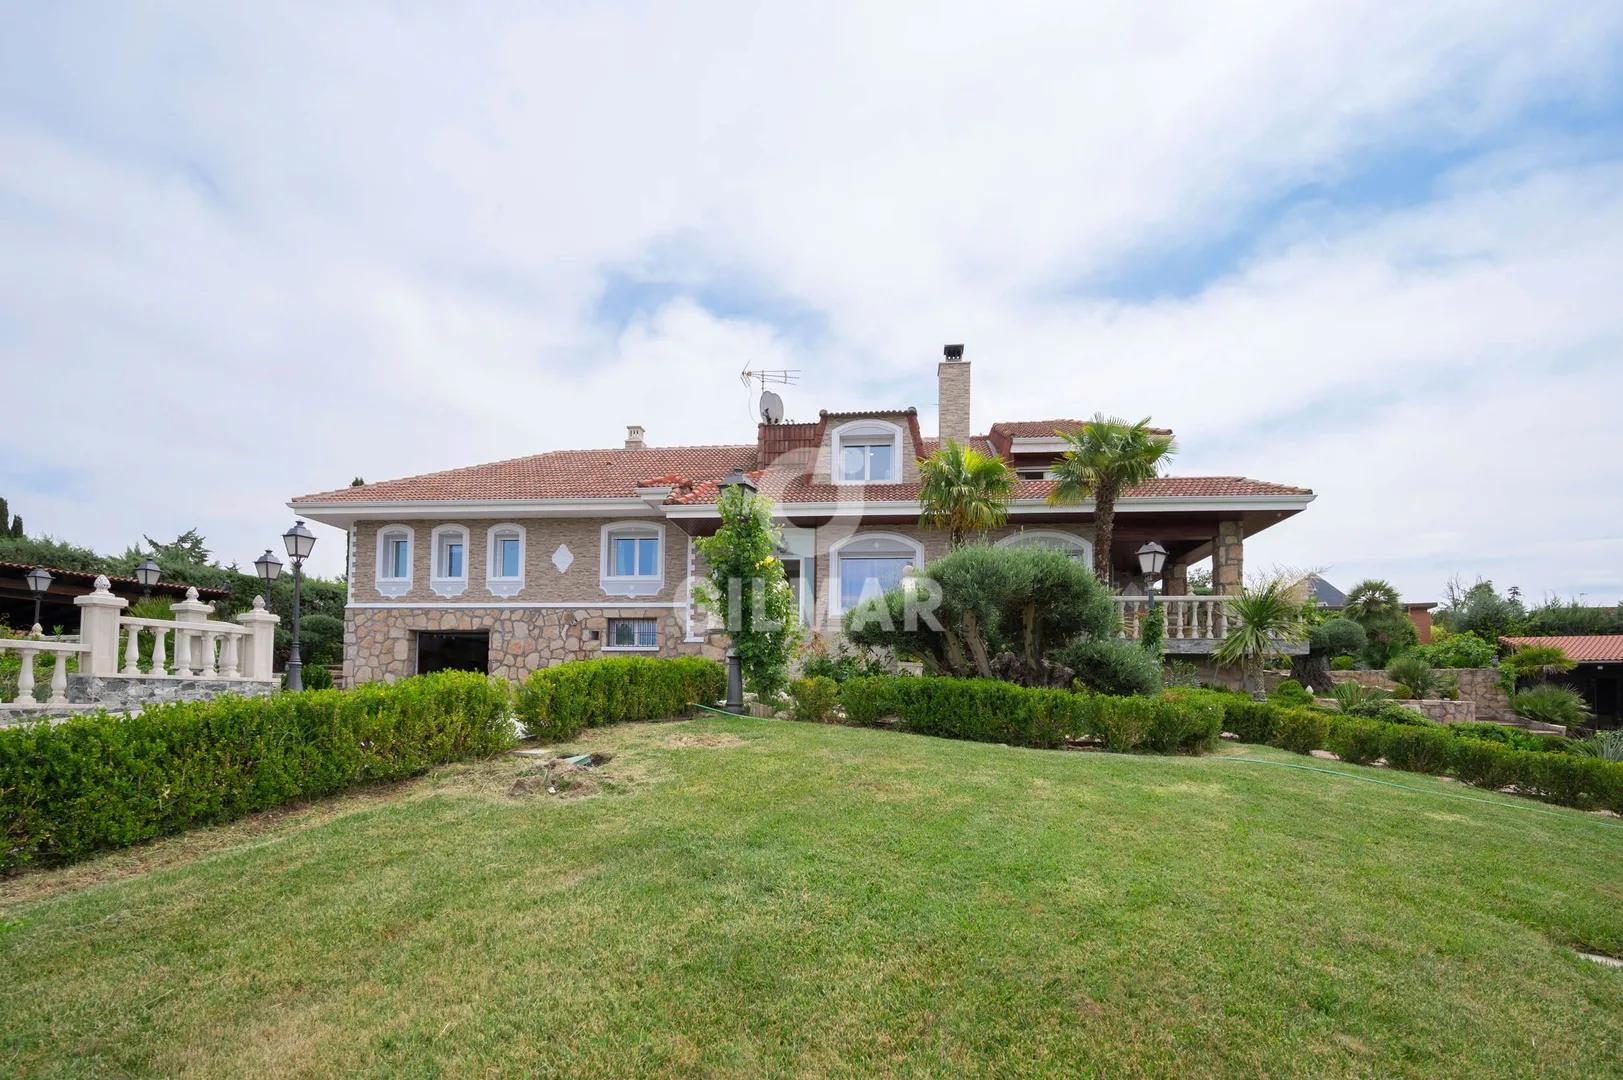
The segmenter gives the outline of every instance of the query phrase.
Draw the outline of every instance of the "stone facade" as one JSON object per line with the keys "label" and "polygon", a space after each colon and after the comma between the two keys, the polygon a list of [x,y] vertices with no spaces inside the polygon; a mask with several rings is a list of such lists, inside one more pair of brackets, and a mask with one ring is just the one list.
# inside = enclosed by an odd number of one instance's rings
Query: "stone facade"
{"label": "stone facade", "polygon": [[[348,685],[376,681],[394,681],[417,672],[417,635],[424,631],[487,631],[490,635],[489,672],[519,682],[532,671],[572,660],[621,655],[700,655],[720,660],[725,651],[722,637],[711,635],[697,641],[689,640],[684,609],[634,607],[528,608],[495,605],[477,608],[435,609],[403,605],[396,608],[352,608],[347,612],[345,642],[345,678]],[[619,650],[604,647],[609,617],[658,619],[660,646],[654,650]]]}
{"label": "stone facade", "polygon": [[1244,526],[1241,520],[1220,521],[1213,545],[1213,558],[1212,580],[1214,592],[1221,595],[1238,595],[1243,589],[1243,552]]}
{"label": "stone facade", "polygon": [[111,712],[125,712],[150,704],[206,700],[228,694],[255,697],[268,696],[277,682],[242,679],[222,679],[105,675],[75,674],[68,676],[67,694],[71,705],[96,705]]}

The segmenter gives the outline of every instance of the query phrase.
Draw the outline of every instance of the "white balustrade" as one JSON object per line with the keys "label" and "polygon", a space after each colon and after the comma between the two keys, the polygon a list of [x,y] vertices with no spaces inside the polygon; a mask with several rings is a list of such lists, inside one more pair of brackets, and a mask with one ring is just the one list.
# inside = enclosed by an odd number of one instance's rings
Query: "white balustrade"
{"label": "white balustrade", "polygon": [[[1228,633],[1228,596],[1169,596],[1155,598],[1154,609],[1157,615],[1164,619],[1167,640],[1213,642],[1222,640]],[[1149,617],[1151,606],[1147,597],[1115,596],[1114,600],[1121,620],[1119,636],[1132,640],[1140,640],[1145,620]]]}
{"label": "white balustrade", "polygon": [[17,695],[13,702],[0,701],[0,706],[11,705],[25,708],[35,704],[34,692],[37,684],[34,669],[36,657],[41,653],[51,654],[55,660],[49,683],[50,693],[45,704],[54,705],[67,705],[67,664],[70,657],[79,656],[83,667],[85,655],[91,651],[90,646],[82,643],[53,641],[29,638],[19,639],[0,639],[0,651],[13,651],[18,653],[21,661]]}

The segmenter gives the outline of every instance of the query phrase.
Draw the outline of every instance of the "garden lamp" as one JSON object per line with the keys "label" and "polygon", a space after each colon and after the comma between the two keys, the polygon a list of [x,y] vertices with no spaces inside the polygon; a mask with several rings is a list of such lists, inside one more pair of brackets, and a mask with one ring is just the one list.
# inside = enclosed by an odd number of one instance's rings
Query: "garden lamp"
{"label": "garden lamp", "polygon": [[283,534],[284,544],[292,562],[293,580],[293,601],[290,649],[286,668],[287,686],[290,691],[302,691],[302,661],[300,657],[300,617],[302,562],[313,550],[316,538],[302,520],[296,520],[295,525]]}
{"label": "garden lamp", "polygon": [[1152,580],[1161,574],[1167,555],[1167,551],[1163,546],[1153,540],[1146,543],[1138,549],[1137,554],[1141,570],[1145,577]]}
{"label": "garden lamp", "polygon": [[42,628],[40,624],[42,596],[53,582],[53,577],[47,570],[41,567],[35,567],[25,575],[25,580],[34,597],[34,618],[32,632],[36,634],[42,633]]}
{"label": "garden lamp", "polygon": [[718,487],[723,493],[727,489],[733,487],[741,487],[752,493],[758,490],[756,484],[752,482],[746,473],[739,469],[735,469],[718,483]]}
{"label": "garden lamp", "polygon": [[137,565],[134,569],[134,575],[142,588],[143,599],[151,598],[151,587],[158,582],[161,576],[161,568],[150,558]]}

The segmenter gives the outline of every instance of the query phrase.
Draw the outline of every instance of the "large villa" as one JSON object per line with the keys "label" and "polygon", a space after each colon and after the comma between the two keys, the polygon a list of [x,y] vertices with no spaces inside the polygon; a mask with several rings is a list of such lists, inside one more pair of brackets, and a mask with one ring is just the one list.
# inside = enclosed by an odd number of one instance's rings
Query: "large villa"
{"label": "large villa", "polygon": [[[938,366],[940,431],[923,434],[915,407],[820,412],[814,421],[760,423],[751,442],[698,446],[652,447],[642,426],[628,426],[624,445],[615,449],[565,450],[301,496],[288,504],[303,516],[348,531],[351,555],[344,672],[350,683],[393,679],[446,667],[481,669],[518,680],[537,667],[604,654],[719,654],[724,641],[692,598],[696,556],[692,539],[715,531],[719,483],[738,470],[772,498],[783,528],[782,555],[807,625],[834,633],[845,609],[947,550],[946,534],[919,527],[919,462],[949,438],[1003,458],[1021,477],[1006,525],[988,537],[997,544],[1046,544],[1092,560],[1093,505],[1050,506],[1050,468],[1067,447],[1061,435],[1082,426],[1076,419],[1001,420],[973,433],[970,363],[951,347]],[[1307,488],[1235,476],[1165,476],[1125,492],[1119,501],[1110,559],[1118,602],[1130,616],[1144,593],[1134,552],[1150,539],[1169,551],[1164,578],[1170,651],[1199,656],[1210,651],[1226,630],[1221,602],[1188,595],[1189,566],[1210,558],[1214,592],[1229,595],[1241,589],[1245,540],[1306,508],[1315,495]]]}

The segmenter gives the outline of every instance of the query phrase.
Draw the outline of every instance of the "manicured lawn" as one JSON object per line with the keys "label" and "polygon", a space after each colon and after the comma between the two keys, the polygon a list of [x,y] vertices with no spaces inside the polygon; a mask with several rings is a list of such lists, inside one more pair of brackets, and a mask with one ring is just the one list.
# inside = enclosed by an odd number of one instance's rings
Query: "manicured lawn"
{"label": "manicured lawn", "polygon": [[611,752],[600,795],[576,800],[507,794],[523,759],[443,769],[420,781],[0,884],[0,1075],[600,1075],[967,1074],[1616,1076],[1623,1056],[1623,973],[1576,957],[1571,946],[1623,956],[1623,830],[1616,822],[1416,776],[1327,765],[1419,789],[1415,792],[1231,758],[1235,754],[1297,764],[1323,763],[1254,747],[1196,760],[1031,751],[842,728],[722,719],[599,730],[575,746]]}

